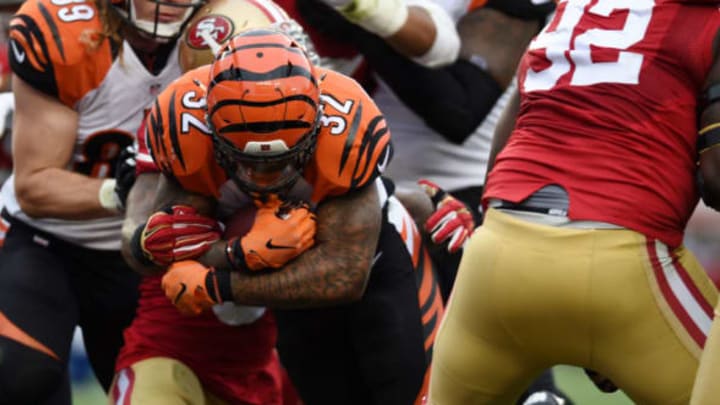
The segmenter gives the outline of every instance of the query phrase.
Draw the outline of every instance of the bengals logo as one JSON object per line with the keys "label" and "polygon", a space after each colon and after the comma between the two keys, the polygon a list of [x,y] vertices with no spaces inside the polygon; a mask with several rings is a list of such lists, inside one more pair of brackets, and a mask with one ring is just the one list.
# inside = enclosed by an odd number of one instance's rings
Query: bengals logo
{"label": "bengals logo", "polygon": [[199,34],[202,32],[208,32],[217,43],[221,44],[233,34],[234,30],[234,23],[228,18],[221,15],[209,15],[198,20],[189,27],[186,39],[187,44],[192,48],[197,49],[208,49],[209,47],[205,39]]}

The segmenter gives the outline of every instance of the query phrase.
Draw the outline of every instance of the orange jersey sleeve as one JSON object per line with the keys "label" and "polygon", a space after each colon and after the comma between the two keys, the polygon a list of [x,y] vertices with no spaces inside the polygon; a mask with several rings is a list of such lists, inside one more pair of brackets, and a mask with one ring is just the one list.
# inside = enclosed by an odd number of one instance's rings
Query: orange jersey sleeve
{"label": "orange jersey sleeve", "polygon": [[9,57],[12,71],[35,88],[56,98],[71,108],[85,95],[101,83],[112,64],[116,49],[108,38],[103,35],[103,25],[94,0],[68,1],[34,0],[25,2],[10,22],[9,33]]}
{"label": "orange jersey sleeve", "polygon": [[469,4],[468,3],[468,7],[467,11],[469,12],[482,7],[486,4],[488,0],[471,0]]}
{"label": "orange jersey sleeve", "polygon": [[324,110],[320,125],[315,155],[304,176],[313,187],[312,201],[319,202],[327,197],[341,195],[372,183],[382,173],[392,157],[392,148],[389,129],[384,118],[375,103],[356,81],[351,78],[330,70],[318,69],[321,74],[321,100]]}
{"label": "orange jersey sleeve", "polygon": [[224,172],[215,161],[211,136],[205,120],[205,91],[201,84],[207,84],[209,65],[188,72],[167,87],[157,98],[146,120],[147,139],[152,157],[155,163],[166,176],[174,179],[186,190],[204,195],[218,197],[220,186],[227,180]]}

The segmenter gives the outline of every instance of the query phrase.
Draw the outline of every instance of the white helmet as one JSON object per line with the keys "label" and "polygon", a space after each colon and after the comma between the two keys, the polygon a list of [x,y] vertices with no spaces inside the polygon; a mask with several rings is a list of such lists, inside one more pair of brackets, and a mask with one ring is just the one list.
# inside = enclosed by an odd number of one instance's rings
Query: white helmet
{"label": "white helmet", "polygon": [[[136,10],[134,0],[110,0],[113,6],[124,20],[143,34],[159,42],[169,42],[177,38],[199,8],[207,2],[207,0],[188,0],[184,1],[172,0],[142,0],[149,1],[155,4],[155,11],[154,18],[150,20],[138,19]],[[160,22],[161,15],[160,10],[160,6],[184,9],[184,13],[178,21],[168,22]]]}
{"label": "white helmet", "polygon": [[257,28],[271,28],[285,33],[289,35],[305,48],[313,62],[317,62],[317,57],[308,37],[297,23],[289,17],[283,9],[271,0],[211,0],[200,9],[187,26],[179,46],[179,62],[183,71],[187,71],[203,65],[211,63],[217,50],[234,35],[245,30]]}

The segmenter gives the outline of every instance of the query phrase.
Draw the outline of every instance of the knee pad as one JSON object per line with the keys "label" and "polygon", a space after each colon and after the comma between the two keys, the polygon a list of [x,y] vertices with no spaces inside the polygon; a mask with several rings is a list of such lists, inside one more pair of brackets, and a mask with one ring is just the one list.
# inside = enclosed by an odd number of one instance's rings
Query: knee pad
{"label": "knee pad", "polygon": [[60,361],[10,339],[0,336],[0,405],[40,404],[61,387],[64,377],[65,367]]}

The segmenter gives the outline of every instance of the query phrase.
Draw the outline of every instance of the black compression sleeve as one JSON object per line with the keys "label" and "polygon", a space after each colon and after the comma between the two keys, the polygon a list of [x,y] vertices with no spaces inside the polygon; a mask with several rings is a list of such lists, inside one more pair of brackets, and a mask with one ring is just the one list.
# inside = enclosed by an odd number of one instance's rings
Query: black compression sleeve
{"label": "black compression sleeve", "polygon": [[304,19],[323,35],[344,39],[353,44],[365,57],[374,71],[388,84],[404,104],[425,121],[427,125],[451,142],[459,144],[465,141],[484,119],[504,90],[499,85],[489,74],[480,67],[466,60],[459,60],[453,64],[439,69],[429,69],[415,63],[410,59],[398,53],[381,38],[362,29],[344,19],[342,16],[315,0],[297,0],[298,8]]}
{"label": "black compression sleeve", "polygon": [[426,124],[451,142],[459,144],[464,142],[482,122],[493,107],[503,91],[499,84],[482,68],[464,59],[460,59],[451,65],[437,69],[430,69],[417,64],[395,51],[380,38],[364,31],[354,36],[355,43],[379,76],[388,84],[403,103],[424,120]]}

